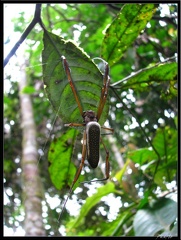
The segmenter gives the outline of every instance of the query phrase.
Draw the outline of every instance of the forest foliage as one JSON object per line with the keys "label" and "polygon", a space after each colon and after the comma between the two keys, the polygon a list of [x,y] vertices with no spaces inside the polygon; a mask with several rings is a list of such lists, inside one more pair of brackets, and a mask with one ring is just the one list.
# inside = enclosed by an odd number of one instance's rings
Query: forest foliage
{"label": "forest foliage", "polygon": [[[177,89],[177,74],[178,70],[177,59],[177,4],[139,4],[107,3],[77,4],[72,3],[62,4],[49,4],[42,4],[40,25],[35,25],[25,40],[26,46],[25,58],[26,62],[26,72],[29,85],[22,91],[31,96],[37,132],[37,142],[40,155],[44,151],[38,164],[45,197],[43,203],[46,207],[43,217],[47,236],[52,236],[56,234],[59,227],[59,234],[71,236],[177,236],[177,166],[178,162]],[[66,57],[78,91],[82,90],[81,99],[85,108],[91,107],[98,103],[104,69],[96,60],[96,56],[105,60],[110,66],[110,78],[109,99],[106,104],[100,123],[114,129],[114,135],[103,135],[103,139],[110,155],[110,179],[106,182],[87,182],[96,179],[100,179],[104,175],[106,154],[104,148],[100,144],[100,152],[101,158],[99,167],[95,170],[89,169],[87,161],[58,225],[57,221],[76,171],[80,163],[82,146],[81,141],[82,136],[81,131],[67,128],[63,124],[73,121],[82,121],[78,109],[73,116],[73,109],[76,102],[69,88],[63,93],[62,87],[65,81],[59,86],[59,80],[65,78],[61,61],[62,54]],[[11,87],[8,93],[4,94],[4,190],[10,202],[4,206],[4,224],[9,228],[16,228],[23,225],[24,213],[21,176],[20,176],[22,148],[21,118],[19,109],[18,84],[10,73],[7,73],[5,67],[5,80],[10,82]],[[24,16],[25,12],[20,12],[18,17],[14,18],[14,31],[23,33],[30,21]],[[74,215],[69,203],[73,203],[80,210],[78,214]],[[59,206],[53,206],[48,199],[59,199]],[[43,88],[43,81],[51,86],[50,92]],[[61,112],[57,113],[61,99]],[[79,83],[80,78],[85,80],[83,84]],[[169,13],[164,14],[165,6]],[[8,195],[8,188],[13,193]],[[86,104],[86,97],[90,100]],[[91,93],[86,95],[83,91]],[[49,134],[51,128],[51,137]]]}

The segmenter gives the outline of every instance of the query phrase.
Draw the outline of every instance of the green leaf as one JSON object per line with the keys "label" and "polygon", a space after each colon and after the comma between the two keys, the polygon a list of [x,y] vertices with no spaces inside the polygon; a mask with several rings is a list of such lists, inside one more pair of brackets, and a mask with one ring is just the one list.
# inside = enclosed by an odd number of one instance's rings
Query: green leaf
{"label": "green leaf", "polygon": [[60,138],[53,140],[50,146],[48,154],[48,161],[50,162],[49,171],[51,180],[55,187],[60,190],[61,189],[66,185],[71,186],[74,177],[76,172],[76,168],[72,162],[71,161],[71,160],[74,144],[75,139],[77,134],[77,130],[73,129],[69,129],[66,133],[61,136]]}
{"label": "green leaf", "polygon": [[83,221],[86,215],[87,215],[91,208],[95,206],[100,201],[102,197],[108,195],[110,193],[114,193],[115,191],[115,186],[112,182],[108,182],[108,183],[101,187],[97,189],[97,192],[90,197],[87,198],[85,203],[82,207],[79,215],[77,219],[73,222],[71,226],[72,228],[76,228],[83,223]]}
{"label": "green leaf", "polygon": [[101,54],[102,58],[109,62],[110,66],[116,63],[123,55],[123,54],[135,40],[143,29],[144,29],[147,23],[152,17],[155,11],[154,4],[125,4],[118,15],[117,16],[109,27],[107,28],[105,36],[102,45]]}
{"label": "green leaf", "polygon": [[174,201],[170,199],[166,198],[160,198],[158,201],[153,204],[153,206],[149,206],[146,208],[137,211],[136,215],[135,215],[133,223],[135,234],[137,236],[160,236],[159,232],[162,231],[162,235],[165,231],[166,232],[171,234],[170,229],[171,224],[175,221],[176,221],[177,215],[177,203]]}
{"label": "green leaf", "polygon": [[32,86],[27,86],[23,88],[21,92],[25,94],[31,94],[36,92],[35,88]]}
{"label": "green leaf", "polygon": [[175,116],[174,121],[176,128],[178,128],[178,116]]}
{"label": "green leaf", "polygon": [[117,181],[121,183],[122,182],[122,178],[126,170],[128,165],[130,164],[130,160],[128,159],[125,163],[122,169],[116,173],[115,177],[117,180]]}
{"label": "green leaf", "polygon": [[155,198],[154,189],[155,186],[153,185],[152,187],[148,187],[150,188],[148,189],[144,192],[144,196],[143,197],[140,201],[138,207],[138,209],[142,209],[143,208],[147,205],[148,205],[149,200],[151,196],[154,198]]}
{"label": "green leaf", "polygon": [[[155,176],[154,181],[163,188],[164,186],[163,179],[164,177],[165,181],[170,182],[175,176],[177,168],[178,160],[178,134],[176,130],[171,128],[168,126],[164,127],[166,128],[161,129],[157,129],[157,133],[154,139],[153,140],[153,144],[154,146],[157,150],[160,155],[161,159]],[[153,165],[149,170],[153,171],[154,167]]]}
{"label": "green leaf", "polygon": [[152,150],[148,148],[141,148],[143,149],[139,149],[134,151],[129,152],[128,155],[129,158],[136,163],[138,163],[142,166],[145,162],[149,162],[153,160],[154,158],[154,160],[158,158],[157,157],[156,153]]}
{"label": "green leaf", "polygon": [[148,89],[149,91],[149,86],[156,84],[154,83],[160,84],[165,82],[168,81],[170,82],[170,87],[168,90],[170,94],[173,97],[177,96],[177,89],[172,85],[176,84],[176,80],[173,80],[177,78],[178,67],[177,63],[173,62],[174,63],[167,63],[161,64],[143,69],[134,75],[126,78],[126,80],[123,80],[116,83],[111,86],[120,86],[122,90],[133,89],[139,91],[144,91]]}
{"label": "green leaf", "polygon": [[164,127],[166,128],[158,128],[155,136],[153,140],[153,144],[154,146],[157,150],[161,156],[165,156],[170,159],[177,159],[177,132],[176,130],[171,128],[168,126]]}
{"label": "green leaf", "polygon": [[11,173],[13,169],[17,168],[16,167],[16,164],[11,160],[13,159],[4,159],[3,165],[3,169],[4,173]]}
{"label": "green leaf", "polygon": [[[64,69],[61,59],[61,56],[65,56],[69,65],[71,72],[72,78],[84,111],[88,110],[92,110],[97,112],[97,108],[99,103],[103,81],[103,75],[98,68],[90,58],[78,47],[70,41],[66,41],[62,38],[49,32],[45,31],[43,39],[44,45],[44,49],[42,53],[43,67],[43,78],[45,86],[45,90],[52,105],[54,109],[59,115],[65,123],[71,122],[82,123],[82,117],[79,110],[66,75]],[[104,107],[100,120],[101,125],[105,122],[108,114],[109,106],[108,100]]]}
{"label": "green leaf", "polygon": [[124,224],[126,219],[131,215],[132,217],[132,213],[128,212],[130,211],[127,211],[120,213],[115,220],[109,223],[107,223],[107,227],[105,231],[100,235],[103,236],[120,236],[120,233],[123,227],[123,223]]}
{"label": "green leaf", "polygon": [[5,95],[4,94],[3,100],[4,104],[8,104],[7,105],[11,104],[12,100],[8,97]]}
{"label": "green leaf", "polygon": [[[137,149],[139,150],[133,151],[128,153],[128,157],[133,161],[136,163],[139,163],[143,171],[148,172],[153,176],[155,172],[155,170],[157,163],[159,164],[155,175],[154,178],[155,183],[156,183],[164,189],[166,189],[165,182],[165,181],[170,182],[174,177],[176,173],[178,158],[178,153],[177,155],[178,150],[177,139],[177,135],[178,135],[176,130],[171,128],[168,126],[164,127],[166,128],[158,128],[156,132],[156,134],[152,141],[152,143],[157,151],[159,155],[159,157],[153,149],[147,148]],[[163,179],[164,177],[164,181],[163,183]]]}

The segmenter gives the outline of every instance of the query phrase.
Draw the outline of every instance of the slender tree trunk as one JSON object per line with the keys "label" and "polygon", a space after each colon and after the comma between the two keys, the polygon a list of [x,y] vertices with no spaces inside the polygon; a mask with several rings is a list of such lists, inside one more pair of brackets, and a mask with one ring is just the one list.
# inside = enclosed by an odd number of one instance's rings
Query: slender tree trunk
{"label": "slender tree trunk", "polygon": [[24,228],[27,236],[45,236],[45,230],[43,225],[42,212],[42,203],[41,205],[43,194],[41,180],[39,175],[38,166],[38,156],[36,138],[36,129],[34,121],[32,106],[30,95],[21,93],[22,91],[27,84],[26,74],[24,68],[21,71],[21,78],[19,84],[19,91],[21,111],[22,123],[23,138],[22,145],[22,174],[23,198],[24,202],[25,214]]}

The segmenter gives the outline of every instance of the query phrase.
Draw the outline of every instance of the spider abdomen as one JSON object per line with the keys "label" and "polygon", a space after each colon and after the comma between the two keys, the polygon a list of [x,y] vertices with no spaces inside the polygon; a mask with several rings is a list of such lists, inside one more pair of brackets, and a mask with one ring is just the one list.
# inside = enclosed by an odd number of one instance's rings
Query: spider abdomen
{"label": "spider abdomen", "polygon": [[100,138],[100,134],[101,128],[99,124],[99,123],[93,121],[88,123],[87,123],[86,127],[87,145],[87,159],[89,163],[92,168],[96,168],[98,164],[99,160],[99,152]]}

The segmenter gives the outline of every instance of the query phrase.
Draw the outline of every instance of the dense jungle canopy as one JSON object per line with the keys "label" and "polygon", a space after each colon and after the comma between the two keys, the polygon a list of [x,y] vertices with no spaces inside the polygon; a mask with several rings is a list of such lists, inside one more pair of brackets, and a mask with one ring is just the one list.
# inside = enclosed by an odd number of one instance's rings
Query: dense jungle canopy
{"label": "dense jungle canopy", "polygon": [[[154,236],[177,236],[177,216],[178,132],[177,119],[178,113],[177,102],[178,44],[177,31],[179,2],[161,4],[141,3],[80,3],[4,4],[4,47],[5,51],[4,62],[4,155],[3,163],[4,173],[4,235],[9,236]],[[83,107],[97,111],[101,93],[105,71],[105,61],[109,66],[110,85],[108,91],[108,97],[102,112],[99,124],[115,129],[113,134],[102,129],[101,134],[104,144],[100,143],[100,160],[97,169],[91,169],[86,159],[80,176],[62,212],[63,204],[68,195],[76,171],[79,167],[82,156],[82,133],[84,128],[71,128],[64,125],[70,122],[82,123],[82,118],[75,97],[72,93],[65,67],[61,60],[62,54],[67,60],[77,94]],[[105,174],[106,153],[105,148],[109,151],[110,176],[107,181],[91,182],[89,181],[104,178]],[[5,16],[10,16],[13,34],[8,27]],[[27,8],[33,9],[32,15],[28,14]],[[17,39],[12,37],[16,33]]]}

